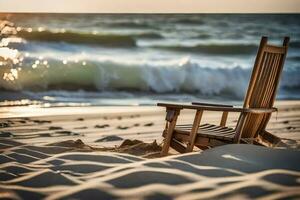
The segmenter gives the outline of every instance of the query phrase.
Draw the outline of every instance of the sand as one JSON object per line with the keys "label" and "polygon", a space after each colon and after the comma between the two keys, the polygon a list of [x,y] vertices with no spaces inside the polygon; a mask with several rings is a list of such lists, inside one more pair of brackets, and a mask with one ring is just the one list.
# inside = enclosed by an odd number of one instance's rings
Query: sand
{"label": "sand", "polygon": [[[278,113],[274,113],[268,126],[267,130],[283,139],[283,143],[276,148],[269,148],[251,145],[228,145],[203,151],[179,155],[174,151],[169,152],[174,155],[162,158],[158,158],[162,140],[161,133],[163,129],[165,110],[154,106],[86,107],[64,107],[44,108],[28,106],[12,107],[0,107],[0,134],[0,198],[17,199],[66,199],[75,198],[84,199],[88,198],[95,199],[165,199],[173,198],[180,199],[230,199],[234,198],[239,199],[255,198],[268,199],[289,198],[296,199],[300,198],[300,155],[299,151],[300,143],[300,101],[279,101],[275,103],[279,109]],[[221,113],[208,112],[203,115],[205,123],[218,123]],[[194,111],[185,111],[180,115],[179,123],[190,123],[194,115]],[[228,126],[235,126],[237,114],[229,114]]]}
{"label": "sand", "polygon": [[230,199],[234,198],[238,199],[257,198],[265,199],[288,198],[300,198],[300,168],[299,151],[292,149],[270,149],[265,147],[250,145],[227,145],[207,150],[201,153],[198,152],[153,159],[147,159],[122,153],[102,152],[87,152],[77,151],[73,148],[63,146],[39,147],[17,143],[12,144],[10,140],[2,139],[0,143],[3,151],[1,155],[1,184],[1,196],[13,199],[38,199],[42,198],[51,199],[168,199],[172,198],[181,199]]}

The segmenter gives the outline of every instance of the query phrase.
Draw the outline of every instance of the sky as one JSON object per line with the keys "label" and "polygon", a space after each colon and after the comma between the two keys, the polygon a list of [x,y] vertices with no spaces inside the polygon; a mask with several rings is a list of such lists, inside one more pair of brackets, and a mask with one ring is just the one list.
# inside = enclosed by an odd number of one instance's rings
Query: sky
{"label": "sky", "polygon": [[47,12],[64,13],[68,12],[93,13],[300,13],[300,0],[0,0],[0,12]]}

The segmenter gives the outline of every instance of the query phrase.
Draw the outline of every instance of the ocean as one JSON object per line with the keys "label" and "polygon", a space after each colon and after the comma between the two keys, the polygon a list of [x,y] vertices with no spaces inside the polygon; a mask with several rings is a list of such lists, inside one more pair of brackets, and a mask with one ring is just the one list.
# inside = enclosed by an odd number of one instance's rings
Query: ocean
{"label": "ocean", "polygon": [[122,105],[153,105],[159,101],[178,102],[200,101],[225,102],[241,102],[245,94],[261,36],[268,36],[271,43],[281,44],[284,36],[291,36],[290,46],[281,81],[277,99],[300,99],[300,14],[294,14],[7,14],[1,13],[0,17],[1,21],[0,66],[0,105],[11,105],[36,104],[44,106]]}

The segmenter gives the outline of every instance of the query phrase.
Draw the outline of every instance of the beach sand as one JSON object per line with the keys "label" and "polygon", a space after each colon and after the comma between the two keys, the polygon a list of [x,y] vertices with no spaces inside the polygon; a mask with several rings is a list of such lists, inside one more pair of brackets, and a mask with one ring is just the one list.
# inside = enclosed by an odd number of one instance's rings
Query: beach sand
{"label": "beach sand", "polygon": [[[268,125],[267,130],[283,139],[283,143],[275,149],[251,145],[228,145],[204,151],[158,158],[162,139],[161,135],[164,125],[165,109],[153,106],[73,107],[58,107],[44,108],[32,106],[9,107],[0,107],[1,116],[0,141],[1,156],[0,163],[0,198],[23,199],[68,199],[72,198],[111,199],[117,198],[130,199],[166,199],[173,198],[182,199],[229,198],[263,198],[268,199],[285,198],[300,198],[300,155],[299,151],[300,143],[300,101],[277,101],[276,105],[279,109],[278,113],[274,113]],[[205,112],[203,118],[203,123],[219,123],[221,113]],[[194,116],[194,111],[183,111],[179,118],[179,123],[191,123]],[[237,114],[229,114],[228,125],[235,126],[237,118]],[[177,154],[174,150],[170,154]]]}

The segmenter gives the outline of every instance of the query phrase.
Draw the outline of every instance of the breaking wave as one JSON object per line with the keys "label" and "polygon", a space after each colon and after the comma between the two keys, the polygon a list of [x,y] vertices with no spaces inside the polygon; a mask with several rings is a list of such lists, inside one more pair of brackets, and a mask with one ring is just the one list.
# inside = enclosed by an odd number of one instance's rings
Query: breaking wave
{"label": "breaking wave", "polygon": [[136,43],[134,37],[154,37],[154,35],[148,34],[143,34],[132,36],[127,35],[107,34],[101,34],[70,32],[62,32],[40,31],[30,31],[32,32],[22,30],[17,33],[17,36],[27,40],[39,41],[50,42],[63,42],[75,44],[99,45],[103,46],[112,47],[132,47],[136,46]]}
{"label": "breaking wave", "polygon": [[155,48],[156,48],[175,51],[182,52],[191,52],[209,54],[219,54],[223,55],[232,54],[241,55],[246,54],[244,55],[256,53],[257,49],[257,45],[251,44],[212,44],[204,45],[199,44],[201,45],[189,46],[155,46]]}
{"label": "breaking wave", "polygon": [[[20,71],[15,71],[17,78],[13,80],[0,79],[0,85],[2,89],[15,91],[22,90],[37,91],[60,90],[67,90],[74,91],[82,89],[88,91],[120,91],[133,92],[156,93],[191,93],[195,94],[228,96],[236,98],[241,98],[243,97],[249,81],[251,70],[239,67],[229,68],[209,68],[203,67],[189,61],[181,65],[164,66],[138,65],[123,64],[114,62],[98,62],[92,61],[63,63],[57,60],[48,60],[47,66],[41,62],[32,69],[31,64],[27,63],[28,66],[23,66]],[[300,84],[300,80],[298,76],[299,72],[285,71],[282,83],[281,82],[282,89],[299,89]],[[1,77],[5,73],[9,73],[12,69],[4,67],[0,69]]]}

